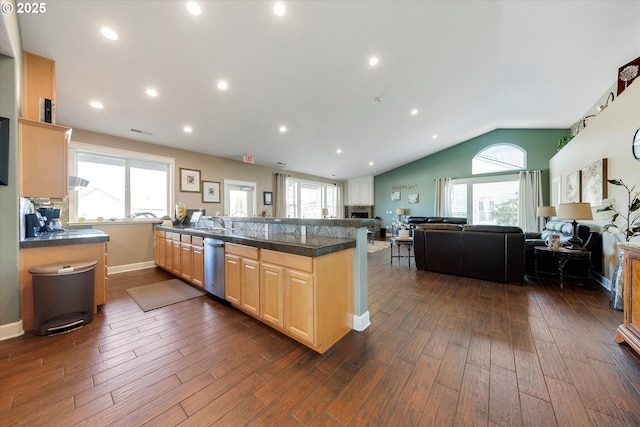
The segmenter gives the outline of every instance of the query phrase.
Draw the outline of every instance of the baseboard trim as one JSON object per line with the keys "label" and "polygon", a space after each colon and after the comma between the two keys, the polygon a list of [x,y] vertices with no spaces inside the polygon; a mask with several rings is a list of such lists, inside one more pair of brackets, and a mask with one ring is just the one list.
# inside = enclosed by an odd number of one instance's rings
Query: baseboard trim
{"label": "baseboard trim", "polygon": [[369,327],[371,325],[370,320],[370,316],[368,311],[365,312],[365,313],[359,316],[354,314],[353,319],[353,329],[357,331],[363,331]]}
{"label": "baseboard trim", "polygon": [[126,272],[139,270],[156,267],[154,260],[145,262],[130,264],[115,266],[107,267],[108,274],[114,274]]}
{"label": "baseboard trim", "polygon": [[1,341],[17,337],[23,335],[24,333],[22,320],[8,324],[0,325],[0,341]]}

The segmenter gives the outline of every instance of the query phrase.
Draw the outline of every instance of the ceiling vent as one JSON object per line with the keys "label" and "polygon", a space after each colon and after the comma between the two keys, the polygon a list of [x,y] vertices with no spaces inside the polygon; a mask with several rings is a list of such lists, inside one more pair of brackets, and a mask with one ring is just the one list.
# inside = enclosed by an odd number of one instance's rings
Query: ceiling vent
{"label": "ceiling vent", "polygon": [[130,131],[133,132],[146,135],[152,136],[153,134],[149,132],[137,129],[131,128]]}

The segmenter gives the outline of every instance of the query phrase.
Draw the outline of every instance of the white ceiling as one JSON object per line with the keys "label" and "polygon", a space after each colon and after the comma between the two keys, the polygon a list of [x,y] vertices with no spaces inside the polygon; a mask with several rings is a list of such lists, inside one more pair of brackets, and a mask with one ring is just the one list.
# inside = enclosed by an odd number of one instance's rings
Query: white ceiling
{"label": "white ceiling", "polygon": [[[240,160],[243,154],[253,155],[257,164],[278,167],[278,162],[285,163],[284,169],[340,180],[381,173],[497,128],[567,128],[582,116],[616,81],[618,67],[640,56],[640,1],[284,1],[288,12],[280,18],[273,14],[271,1],[200,1],[201,16],[188,14],[185,1],[52,1],[46,2],[46,13],[19,15],[24,49],[57,61],[57,123],[83,129]],[[119,35],[119,41],[108,41],[99,33],[102,26],[112,27]],[[229,81],[229,89],[222,93],[215,85],[220,78]],[[102,102],[105,108],[96,111],[87,104],[94,99]],[[158,89],[159,97],[151,98],[144,93],[149,86]],[[367,60],[374,54],[381,58],[378,66],[370,67]],[[195,129],[190,135],[182,131],[186,124]],[[289,128],[284,135],[277,130],[282,123]],[[409,114],[414,107],[420,111],[415,117]],[[153,134],[132,133],[132,128]]]}

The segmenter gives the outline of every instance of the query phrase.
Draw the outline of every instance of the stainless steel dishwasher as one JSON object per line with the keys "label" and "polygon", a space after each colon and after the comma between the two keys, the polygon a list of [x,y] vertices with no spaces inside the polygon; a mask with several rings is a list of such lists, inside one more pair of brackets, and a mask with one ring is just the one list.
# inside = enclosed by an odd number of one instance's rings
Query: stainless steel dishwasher
{"label": "stainless steel dishwasher", "polygon": [[204,238],[204,287],[206,291],[217,297],[224,299],[225,297],[225,283],[224,260],[224,241],[210,238]]}

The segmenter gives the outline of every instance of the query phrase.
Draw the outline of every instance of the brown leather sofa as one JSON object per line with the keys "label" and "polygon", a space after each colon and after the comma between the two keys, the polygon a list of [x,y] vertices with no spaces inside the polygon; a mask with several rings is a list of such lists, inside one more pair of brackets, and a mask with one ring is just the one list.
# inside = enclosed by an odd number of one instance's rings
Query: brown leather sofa
{"label": "brown leather sofa", "polygon": [[414,241],[415,261],[418,269],[505,283],[522,283],[524,279],[524,262],[525,240],[523,231],[517,227],[485,225],[427,224],[418,224],[414,231]]}

